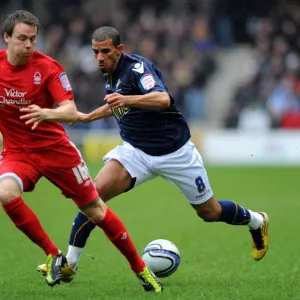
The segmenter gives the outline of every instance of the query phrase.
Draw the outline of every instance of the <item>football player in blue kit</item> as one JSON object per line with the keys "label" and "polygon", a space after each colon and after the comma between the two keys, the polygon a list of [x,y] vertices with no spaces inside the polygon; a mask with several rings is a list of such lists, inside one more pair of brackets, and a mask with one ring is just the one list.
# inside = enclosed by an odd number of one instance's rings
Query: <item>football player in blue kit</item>
{"label": "football player in blue kit", "polygon": [[[159,176],[173,183],[179,188],[200,218],[207,222],[222,222],[232,225],[243,225],[249,228],[252,238],[252,258],[257,261],[263,258],[268,249],[268,227],[269,219],[267,214],[263,212],[254,212],[245,208],[230,200],[215,200],[201,156],[190,139],[191,137],[188,125],[181,113],[177,110],[174,100],[164,82],[162,75],[152,62],[138,55],[126,55],[123,51],[124,46],[121,42],[118,30],[112,27],[105,26],[95,30],[92,36],[92,48],[97,63],[105,78],[106,95],[103,101],[107,103],[88,114],[78,113],[78,122],[88,123],[98,119],[114,116],[117,120],[124,143],[107,153],[103,159],[105,164],[96,177],[94,183],[101,198],[105,202],[147,181]],[[68,281],[72,280],[76,272],[81,254],[89,236],[95,225],[80,211],[75,218],[71,232],[67,257],[71,272],[63,273],[63,280]],[[39,265],[38,270],[42,272],[46,271],[46,265]]]}

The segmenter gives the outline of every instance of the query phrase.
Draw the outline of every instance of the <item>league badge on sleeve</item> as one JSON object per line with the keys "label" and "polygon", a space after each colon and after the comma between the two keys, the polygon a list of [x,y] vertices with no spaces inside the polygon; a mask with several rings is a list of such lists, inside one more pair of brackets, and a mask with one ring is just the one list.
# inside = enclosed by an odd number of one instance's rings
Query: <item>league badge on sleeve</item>
{"label": "league badge on sleeve", "polygon": [[156,85],[156,82],[153,76],[151,75],[153,74],[146,74],[141,77],[140,81],[142,85],[145,90],[148,90],[152,88]]}
{"label": "league badge on sleeve", "polygon": [[72,88],[66,73],[64,72],[65,73],[61,73],[59,76],[59,78],[63,88],[67,91],[72,90]]}

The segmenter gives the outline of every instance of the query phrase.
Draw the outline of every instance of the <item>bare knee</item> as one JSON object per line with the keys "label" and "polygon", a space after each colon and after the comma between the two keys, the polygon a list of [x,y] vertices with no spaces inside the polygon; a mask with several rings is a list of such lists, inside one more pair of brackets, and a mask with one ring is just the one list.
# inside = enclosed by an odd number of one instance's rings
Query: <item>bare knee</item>
{"label": "bare knee", "polygon": [[5,179],[2,179],[0,182],[0,202],[3,204],[5,204],[21,195],[21,191],[19,185],[16,181],[16,180],[9,178]]}
{"label": "bare knee", "polygon": [[206,222],[213,222],[218,221],[221,213],[221,207],[217,201],[212,197],[212,198],[207,201],[207,202],[197,205],[193,205],[194,209],[195,209],[198,216]]}
{"label": "bare knee", "polygon": [[97,224],[101,222],[104,218],[106,213],[106,210],[107,208],[105,204],[102,200],[98,198],[93,204],[87,207],[83,208],[81,208],[81,210],[93,223]]}
{"label": "bare knee", "polygon": [[95,180],[94,183],[96,189],[100,198],[105,202],[106,202],[112,198],[109,195],[109,185],[100,180]]}

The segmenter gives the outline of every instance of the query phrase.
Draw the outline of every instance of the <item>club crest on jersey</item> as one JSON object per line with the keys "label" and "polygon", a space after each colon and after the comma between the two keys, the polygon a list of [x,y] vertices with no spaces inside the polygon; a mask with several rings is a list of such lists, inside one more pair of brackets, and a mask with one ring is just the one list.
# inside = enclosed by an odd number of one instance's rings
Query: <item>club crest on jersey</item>
{"label": "club crest on jersey", "polygon": [[70,90],[72,90],[72,88],[66,73],[64,72],[65,73],[61,73],[59,76],[59,78],[63,88],[67,91]]}
{"label": "club crest on jersey", "polygon": [[153,74],[146,74],[141,77],[140,81],[142,85],[145,90],[148,90],[152,88],[156,85],[156,82],[153,76],[151,75]]}
{"label": "club crest on jersey", "polygon": [[117,120],[119,120],[125,116],[123,115],[125,115],[130,111],[130,107],[126,106],[124,106],[119,108],[113,109],[114,116],[115,116]]}
{"label": "club crest on jersey", "polygon": [[34,83],[36,85],[40,85],[41,83],[41,76],[40,72],[36,71],[33,77]]}

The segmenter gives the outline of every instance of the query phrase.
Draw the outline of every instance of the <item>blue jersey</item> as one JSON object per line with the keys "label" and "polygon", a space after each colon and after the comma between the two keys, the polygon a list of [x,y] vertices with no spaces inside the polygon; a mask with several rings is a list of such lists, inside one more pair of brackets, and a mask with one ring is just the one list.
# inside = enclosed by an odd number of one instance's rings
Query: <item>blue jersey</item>
{"label": "blue jersey", "polygon": [[184,118],[175,106],[173,97],[171,96],[159,70],[149,61],[142,57],[137,55],[132,55],[122,54],[117,66],[111,75],[105,75],[105,82],[106,94],[110,94],[116,92],[125,95],[141,95],[156,91],[165,91],[170,95],[171,103],[170,108],[159,110],[154,110],[129,107],[124,107],[112,110],[119,126],[121,138],[135,147],[150,155],[159,156],[171,153],[182,147],[190,138],[190,130]]}

